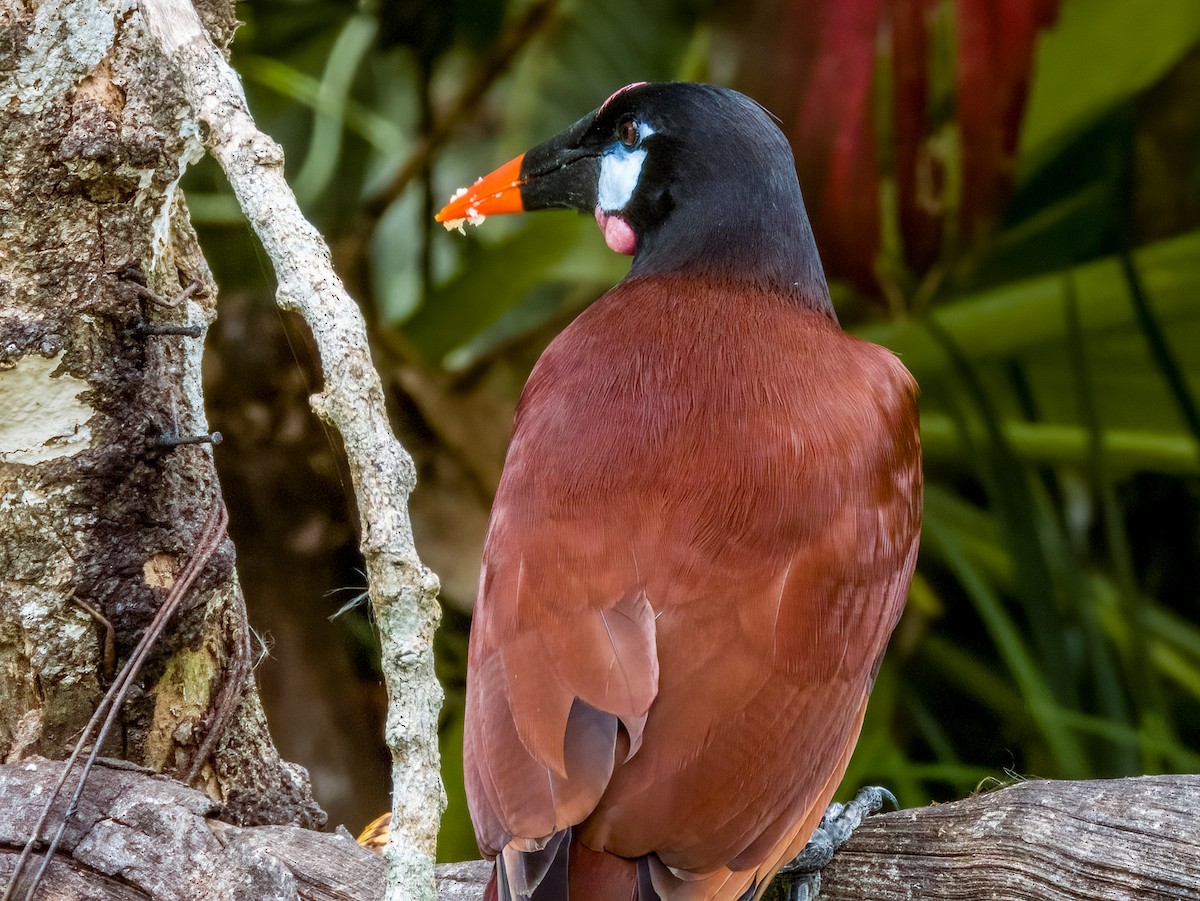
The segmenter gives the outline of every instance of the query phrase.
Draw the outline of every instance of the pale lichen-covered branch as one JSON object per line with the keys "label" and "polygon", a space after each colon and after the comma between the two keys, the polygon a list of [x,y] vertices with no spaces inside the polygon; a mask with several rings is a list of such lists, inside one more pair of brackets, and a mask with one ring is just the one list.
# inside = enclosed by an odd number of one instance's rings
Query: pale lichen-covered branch
{"label": "pale lichen-covered branch", "polygon": [[362,316],[333,270],[327,246],[299,209],[283,175],[281,147],[255,128],[238,78],[210,40],[188,0],[143,0],[141,10],[163,55],[174,64],[181,88],[209,151],[223,167],[243,211],[275,267],[280,305],[300,314],[311,326],[321,357],[325,385],[313,399],[315,411],[340,432],[346,448],[361,520],[362,548],[367,564],[370,595],[382,638],[384,670],[390,699],[386,736],[394,758],[393,839],[389,846],[391,898],[411,901],[432,896],[433,858],[443,798],[437,750],[437,719],[442,693],[433,671],[432,637],[439,618],[437,578],[420,563],[414,548],[407,503],[415,481],[412,460],[395,439],[386,415],[382,385],[373,367]]}

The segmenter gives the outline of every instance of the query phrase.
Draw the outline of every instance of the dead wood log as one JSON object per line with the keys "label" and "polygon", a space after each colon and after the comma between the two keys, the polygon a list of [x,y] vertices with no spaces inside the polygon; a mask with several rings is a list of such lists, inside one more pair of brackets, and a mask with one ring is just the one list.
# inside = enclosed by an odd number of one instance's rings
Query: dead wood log
{"label": "dead wood log", "polygon": [[[119,762],[107,761],[93,770],[79,807],[37,895],[39,901],[231,901],[245,899],[268,901],[374,901],[384,896],[385,866],[382,858],[358,846],[348,834],[321,833],[296,827],[234,827],[215,818],[221,806],[206,795],[177,782]],[[22,847],[62,766],[61,762],[38,759],[0,766],[0,887],[4,887]]]}
{"label": "dead wood log", "polygon": [[[879,814],[866,821],[823,872],[820,901],[1176,901],[1200,899],[1200,775],[1174,775],[1091,781],[1027,781],[951,803]],[[439,899],[480,900],[491,863],[475,862],[440,867]]]}
{"label": "dead wood log", "polygon": [[949,804],[903,810],[870,818],[822,874],[822,901],[912,901],[985,901],[1157,901],[1161,899],[1200,899],[1200,775],[1171,775],[1090,781],[1025,781]]}
{"label": "dead wood log", "polygon": [[[823,873],[822,901],[1034,901],[1159,901],[1200,898],[1200,776],[1157,776],[1086,782],[1027,781],[952,803],[877,815],[869,819]],[[217,819],[219,804],[177,782],[123,765],[98,767],[39,896],[44,901],[123,901],[215,899],[374,901],[383,897],[385,870],[382,858],[361,848],[348,836],[284,826],[234,827]],[[40,810],[40,799],[56,779],[62,763],[40,760],[0,766],[0,887]],[[491,864],[477,861],[438,867],[438,901],[479,901]]]}

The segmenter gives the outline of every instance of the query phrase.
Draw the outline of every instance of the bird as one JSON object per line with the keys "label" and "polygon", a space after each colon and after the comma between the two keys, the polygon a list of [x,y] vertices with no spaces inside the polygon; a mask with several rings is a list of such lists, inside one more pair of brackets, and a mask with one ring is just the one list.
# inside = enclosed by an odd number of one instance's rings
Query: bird
{"label": "bird", "polygon": [[627,276],[578,315],[543,351],[522,392],[487,531],[469,643],[464,754],[466,790],[479,849],[495,862],[486,897],[508,901],[728,901],[761,898],[774,874],[806,846],[846,770],[888,640],[902,612],[917,556],[922,487],[917,385],[894,353],[843,332],[834,311],[787,140],[764,107],[731,88],[686,82],[626,85],[567,129],[457,192],[435,218],[450,228],[501,214],[565,207],[594,217],[609,249],[633,257]]}

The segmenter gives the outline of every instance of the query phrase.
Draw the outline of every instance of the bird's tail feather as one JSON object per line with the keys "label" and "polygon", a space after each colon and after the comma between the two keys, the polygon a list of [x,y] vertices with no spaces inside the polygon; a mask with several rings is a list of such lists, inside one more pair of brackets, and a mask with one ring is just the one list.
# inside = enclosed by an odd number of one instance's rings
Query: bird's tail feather
{"label": "bird's tail feather", "polygon": [[648,870],[637,861],[590,849],[574,838],[572,828],[556,834],[540,851],[526,852],[508,848],[496,859],[496,867],[483,901],[660,901],[650,882]]}

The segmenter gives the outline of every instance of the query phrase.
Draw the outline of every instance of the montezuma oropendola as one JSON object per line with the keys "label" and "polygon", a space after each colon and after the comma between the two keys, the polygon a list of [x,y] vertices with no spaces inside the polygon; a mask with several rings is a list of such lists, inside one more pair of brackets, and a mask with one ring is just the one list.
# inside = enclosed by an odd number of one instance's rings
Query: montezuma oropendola
{"label": "montezuma oropendola", "polygon": [[707,84],[630,84],[565,131],[461,191],[437,216],[450,226],[489,215],[559,206],[594,214],[611,249],[634,256],[628,276],[585,311],[545,349],[523,392],[488,531],[470,640],[465,745],[467,794],[480,848],[497,862],[491,897],[609,901],[755,898],[809,839],[840,781],[861,727],[868,695],[909,586],[917,550],[922,485],[915,383],[891,352],[847,335],[837,325],[786,139],[760,105],[734,91]]}

